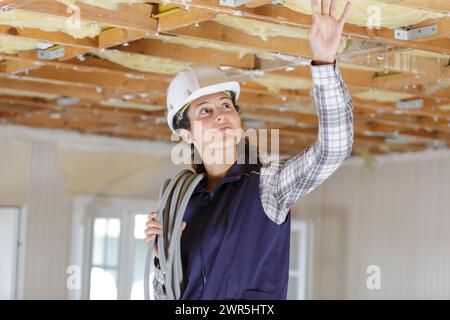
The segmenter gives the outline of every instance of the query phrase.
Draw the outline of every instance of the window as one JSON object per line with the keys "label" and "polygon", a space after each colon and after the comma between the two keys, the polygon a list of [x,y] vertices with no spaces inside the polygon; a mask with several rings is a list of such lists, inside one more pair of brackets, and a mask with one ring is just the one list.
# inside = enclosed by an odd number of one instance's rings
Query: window
{"label": "window", "polygon": [[[79,290],[69,290],[69,299],[144,299],[143,289],[144,267],[147,249],[144,240],[144,231],[148,212],[157,208],[157,202],[130,198],[113,198],[80,196],[75,198],[72,222],[73,227],[71,265],[81,266],[82,286]],[[150,282],[150,293],[152,296],[152,287]]]}
{"label": "window", "polygon": [[312,264],[312,225],[306,221],[292,220],[291,223],[291,233],[290,256],[289,284],[288,287],[288,300],[304,300],[310,298],[310,294],[309,291],[312,285],[310,285],[312,274],[310,265]]}
{"label": "window", "polygon": [[0,300],[22,299],[23,279],[23,266],[24,250],[23,246],[25,233],[24,230],[25,212],[21,212],[21,208],[15,207],[0,207]]}
{"label": "window", "polygon": [[119,250],[120,224],[120,219],[112,218],[95,218],[93,224],[92,251],[90,275],[90,281],[89,298],[97,300],[102,299],[117,299],[118,258]]}

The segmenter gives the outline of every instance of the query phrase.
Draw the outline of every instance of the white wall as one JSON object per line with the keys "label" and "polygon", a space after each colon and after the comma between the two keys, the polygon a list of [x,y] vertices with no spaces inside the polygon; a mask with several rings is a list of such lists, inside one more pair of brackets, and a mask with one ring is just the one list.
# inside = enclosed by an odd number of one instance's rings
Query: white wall
{"label": "white wall", "polygon": [[[315,233],[314,286],[313,298],[331,299],[335,298],[352,299],[392,298],[411,299],[429,298],[450,299],[450,151],[432,151],[417,155],[403,155],[378,158],[372,168],[366,168],[360,160],[350,160],[339,169],[332,177],[316,190],[298,202],[294,210],[296,217],[313,221]],[[368,290],[366,286],[366,270],[369,265],[378,265],[381,269],[381,290]]]}
{"label": "white wall", "polygon": [[30,172],[27,197],[28,210],[27,225],[27,236],[25,268],[25,280],[26,290],[24,290],[24,299],[66,299],[66,289],[65,284],[67,263],[69,255],[69,228],[71,201],[65,189],[64,184],[59,174],[59,165],[57,157],[57,147],[54,142],[40,141],[32,141],[31,145]]}

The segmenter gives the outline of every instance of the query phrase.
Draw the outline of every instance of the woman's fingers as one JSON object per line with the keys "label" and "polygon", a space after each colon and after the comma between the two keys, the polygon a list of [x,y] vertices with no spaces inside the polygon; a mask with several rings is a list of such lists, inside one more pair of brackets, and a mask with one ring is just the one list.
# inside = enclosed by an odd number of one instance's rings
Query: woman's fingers
{"label": "woman's fingers", "polygon": [[159,230],[162,226],[163,225],[159,222],[155,220],[151,220],[146,223],[146,228],[150,228],[152,227],[159,228]]}
{"label": "woman's fingers", "polygon": [[150,228],[146,228],[145,233],[148,237],[149,236],[156,234],[160,234],[161,232],[161,228],[155,227],[148,227]]}
{"label": "woman's fingers", "polygon": [[146,226],[148,227],[154,224],[154,223],[158,223],[159,225],[159,223],[156,219],[156,218],[158,214],[158,212],[151,212],[148,216]]}
{"label": "woman's fingers", "polygon": [[146,223],[146,228],[144,232],[146,236],[145,241],[147,245],[154,239],[156,234],[160,234],[162,226],[159,222],[155,220],[157,216],[158,212],[156,211],[152,211],[148,216],[148,220]]}
{"label": "woman's fingers", "polygon": [[335,17],[336,10],[337,4],[337,0],[331,0],[329,15],[333,17]]}
{"label": "woman's fingers", "polygon": [[155,212],[150,212],[150,214],[148,216],[148,220],[152,220],[156,218],[158,213],[159,212],[153,211]]}
{"label": "woman's fingers", "polygon": [[343,28],[350,12],[351,4],[351,3],[352,2],[348,1],[345,6],[343,13],[341,17],[338,21],[341,28]]}
{"label": "woman's fingers", "polygon": [[329,5],[328,0],[322,0],[321,9],[322,16],[323,15],[328,15],[329,13]]}
{"label": "woman's fingers", "polygon": [[312,15],[314,14],[318,14],[319,12],[319,7],[317,1],[318,0],[311,0],[311,7]]}
{"label": "woman's fingers", "polygon": [[155,220],[150,220],[146,222],[146,227],[160,227],[161,225],[161,223]]}
{"label": "woman's fingers", "polygon": [[154,239],[155,235],[157,235],[161,234],[161,230],[156,228],[147,228],[145,231],[146,238],[145,238],[146,240],[149,239],[151,240]]}
{"label": "woman's fingers", "polygon": [[152,229],[146,230],[145,233],[146,234],[145,243],[148,245],[150,242],[152,240],[156,237],[154,236],[161,233],[161,231],[157,229]]}
{"label": "woman's fingers", "polygon": [[185,230],[186,224],[186,223],[184,220],[181,225],[181,233],[182,235],[184,228]]}
{"label": "woman's fingers", "polygon": [[[148,220],[146,223],[146,228],[144,232],[146,236],[145,241],[147,245],[154,239],[156,234],[161,234],[162,226],[162,224],[156,220],[158,213],[157,211],[152,211],[148,216]],[[186,222],[182,220],[181,229],[181,235],[186,226]]]}

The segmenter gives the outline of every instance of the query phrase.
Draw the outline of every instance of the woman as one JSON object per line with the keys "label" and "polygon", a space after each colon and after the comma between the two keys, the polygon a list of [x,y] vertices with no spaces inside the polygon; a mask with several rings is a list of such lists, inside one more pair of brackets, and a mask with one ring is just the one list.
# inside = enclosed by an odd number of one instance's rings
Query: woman
{"label": "woman", "polygon": [[[290,227],[290,209],[298,198],[307,194],[328,178],[351,153],[353,141],[353,127],[352,102],[335,62],[344,24],[350,8],[348,2],[340,19],[335,18],[336,0],[322,2],[321,14],[316,1],[312,0],[313,23],[308,37],[314,57],[311,66],[315,101],[317,105],[319,121],[318,137],[315,143],[302,152],[287,160],[264,163],[242,163],[237,147],[241,142],[240,135],[234,134],[241,129],[241,120],[236,102],[239,96],[239,84],[226,79],[219,69],[201,65],[193,66],[180,72],[170,84],[168,92],[168,123],[171,129],[192,145],[201,157],[202,164],[194,167],[197,172],[205,172],[206,176],[195,189],[183,217],[181,247],[184,278],[184,289],[181,299],[286,299],[288,283]],[[155,259],[154,295],[156,299],[165,299],[161,272]],[[146,232],[148,242],[160,231],[161,225],[155,221],[156,211],[149,214]],[[231,161],[217,162],[215,156],[224,152]],[[223,140],[205,139],[212,133],[220,133]]]}

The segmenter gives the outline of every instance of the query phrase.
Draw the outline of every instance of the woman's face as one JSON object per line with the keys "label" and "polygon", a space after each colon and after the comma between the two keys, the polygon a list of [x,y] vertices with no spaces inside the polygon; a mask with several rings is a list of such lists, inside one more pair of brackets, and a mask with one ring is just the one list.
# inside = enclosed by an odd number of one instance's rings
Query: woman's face
{"label": "woman's face", "polygon": [[188,114],[191,130],[182,132],[183,139],[188,142],[193,143],[202,156],[202,159],[205,152],[217,150],[226,151],[234,150],[236,144],[240,141],[242,133],[241,119],[239,114],[236,110],[231,99],[227,93],[220,92],[200,97],[192,102],[188,110]]}

